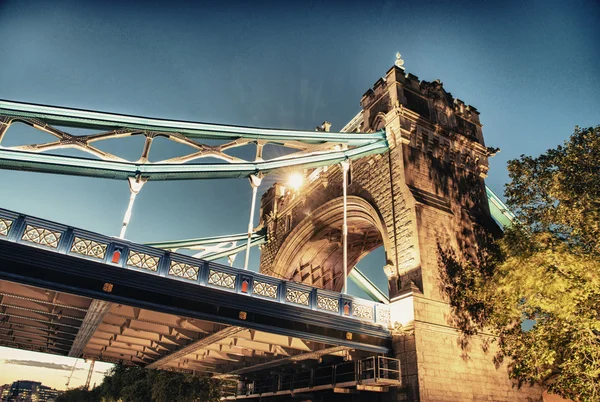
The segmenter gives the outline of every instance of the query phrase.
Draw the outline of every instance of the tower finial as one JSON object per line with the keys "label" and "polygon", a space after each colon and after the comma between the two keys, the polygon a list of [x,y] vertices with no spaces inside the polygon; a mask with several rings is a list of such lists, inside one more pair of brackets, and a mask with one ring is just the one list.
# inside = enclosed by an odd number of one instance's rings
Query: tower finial
{"label": "tower finial", "polygon": [[404,66],[404,61],[401,57],[401,55],[399,51],[398,53],[397,51],[396,56],[395,66],[403,70],[404,70],[403,64]]}

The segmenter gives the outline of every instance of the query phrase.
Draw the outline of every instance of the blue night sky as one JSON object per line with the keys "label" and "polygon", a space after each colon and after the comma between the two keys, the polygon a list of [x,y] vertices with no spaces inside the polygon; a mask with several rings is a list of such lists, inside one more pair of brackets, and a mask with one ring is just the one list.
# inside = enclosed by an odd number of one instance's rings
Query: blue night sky
{"label": "blue night sky", "polygon": [[[310,129],[328,119],[337,131],[358,112],[361,95],[393,65],[396,51],[401,51],[407,71],[429,82],[439,78],[449,92],[480,110],[487,144],[503,150],[492,160],[488,184],[500,195],[507,180],[506,161],[521,154],[536,155],[566,140],[575,127],[600,124],[600,6],[592,1],[445,2],[441,5],[428,2],[311,3],[253,2],[203,4],[172,1],[164,3],[65,1],[41,2],[0,1],[0,34],[3,56],[0,65],[0,98],[4,99],[145,116],[249,126]],[[251,190],[246,180],[149,182],[138,196],[126,238],[140,242],[239,233],[247,229]],[[130,192],[125,182],[0,170],[0,207],[111,235],[118,235]],[[109,141],[99,148],[133,159],[140,157],[142,138]],[[52,139],[24,126],[9,129],[3,144],[7,146]],[[359,265],[383,288],[387,287],[380,267],[385,264],[381,251]],[[151,159],[175,156],[181,149],[160,138],[153,143]],[[250,266],[257,270],[259,253],[253,252]],[[261,192],[282,176],[264,180]],[[236,266],[243,265],[243,255],[238,255]]]}

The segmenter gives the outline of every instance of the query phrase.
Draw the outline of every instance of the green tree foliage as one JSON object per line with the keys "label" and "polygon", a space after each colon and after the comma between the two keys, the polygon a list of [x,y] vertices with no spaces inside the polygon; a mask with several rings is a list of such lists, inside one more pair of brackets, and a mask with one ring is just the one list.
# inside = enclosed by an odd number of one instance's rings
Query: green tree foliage
{"label": "green tree foliage", "polygon": [[81,389],[75,389],[69,390],[59,396],[56,400],[56,402],[101,402],[101,398],[97,387],[95,390],[89,391]]}
{"label": "green tree foliage", "polygon": [[70,390],[60,396],[57,402],[69,402],[73,401],[84,402],[207,402],[218,401],[221,396],[221,382],[203,376],[155,370],[148,370],[140,367],[116,365],[108,374],[100,385],[91,391],[85,391],[80,389]]}
{"label": "green tree foliage", "polygon": [[496,241],[483,242],[477,250],[468,250],[461,257],[449,250],[440,249],[440,266],[446,292],[456,317],[456,323],[468,336],[487,329],[498,335],[496,363],[506,360],[509,364],[510,376],[520,383],[538,383],[551,392],[579,401],[600,401],[600,139],[600,126],[586,129],[576,128],[568,142],[535,158],[524,156],[509,162],[508,168],[511,181],[506,187],[507,203],[516,214],[519,222],[507,230],[503,238]]}

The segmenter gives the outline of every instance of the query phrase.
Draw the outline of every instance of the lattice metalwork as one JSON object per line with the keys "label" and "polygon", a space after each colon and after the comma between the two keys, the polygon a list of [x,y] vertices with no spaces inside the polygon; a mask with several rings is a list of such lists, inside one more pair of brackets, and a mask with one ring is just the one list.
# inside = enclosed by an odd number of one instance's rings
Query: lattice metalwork
{"label": "lattice metalwork", "polygon": [[13,223],[13,221],[9,219],[0,217],[0,236],[7,236],[10,229]]}
{"label": "lattice metalwork", "polygon": [[128,255],[127,261],[127,265],[130,266],[139,268],[146,269],[153,271],[157,271],[160,258],[155,256],[131,250]]}
{"label": "lattice metalwork", "polygon": [[236,277],[234,274],[230,274],[223,272],[216,271],[211,269],[209,272],[208,283],[213,285],[231,289],[235,288],[235,281]]}
{"label": "lattice metalwork", "polygon": [[277,285],[270,284],[265,282],[255,281],[254,282],[253,289],[253,293],[256,294],[266,297],[273,298],[275,299],[277,296]]}
{"label": "lattice metalwork", "polygon": [[319,295],[317,295],[317,305],[318,309],[335,312],[339,312],[339,300],[335,298],[328,297]]}
{"label": "lattice metalwork", "polygon": [[101,259],[105,258],[107,248],[107,244],[100,243],[96,241],[83,238],[75,236],[71,249],[71,253],[72,252],[90,257]]}
{"label": "lattice metalwork", "polygon": [[[268,170],[305,163],[314,164],[317,159],[325,164],[330,163],[331,155],[336,154],[340,157],[355,157],[363,154],[382,153],[387,149],[384,133],[357,134],[299,131],[222,126],[148,118],[142,118],[48,106],[34,105],[0,100],[0,118],[3,122],[3,132],[8,131],[14,122],[24,123],[55,138],[45,143],[3,147],[0,152],[6,158],[13,158],[11,164],[24,158],[34,161],[41,172],[54,169],[47,162],[66,163],[64,157],[46,158],[32,158],[12,151],[24,151],[28,153],[41,153],[63,149],[76,149],[104,161],[123,163],[120,170],[124,167],[139,169],[140,164],[147,165],[146,175],[151,175],[150,170],[160,170],[160,176],[169,172],[169,177],[175,177],[174,169],[162,170],[154,165],[182,165],[205,158],[216,158],[238,167],[250,164],[255,170],[261,163],[270,162],[272,166]],[[104,141],[142,135],[145,139],[139,160],[128,160],[98,148],[96,144]],[[170,141],[184,145],[190,148],[186,155],[149,162],[152,141],[158,137],[162,137]],[[290,154],[265,160],[262,152],[266,145],[282,146],[296,151]],[[64,127],[78,127],[109,130],[87,135],[76,135],[57,128],[51,124],[59,124]],[[243,146],[256,146],[256,155],[251,159],[245,159],[229,154],[230,150]],[[69,159],[69,166],[75,170],[90,165],[90,160],[76,157]],[[216,169],[223,173],[221,164],[207,163],[195,169],[207,174]],[[220,138],[228,142],[218,145],[210,145],[197,142],[198,138]],[[103,177],[99,171],[88,171],[87,175]],[[189,166],[177,174],[189,174]],[[300,161],[303,157],[311,157],[310,161]],[[103,164],[104,168],[111,170],[111,166]]]}
{"label": "lattice metalwork", "polygon": [[288,288],[286,290],[286,301],[291,302],[297,304],[304,305],[308,306],[309,304],[310,293],[306,291],[297,290]]}
{"label": "lattice metalwork", "polygon": [[54,248],[57,248],[62,233],[58,231],[54,231],[44,228],[31,225],[28,224],[22,237],[22,240]]}
{"label": "lattice metalwork", "polygon": [[389,324],[391,320],[390,313],[390,309],[386,306],[377,306],[377,322]]}
{"label": "lattice metalwork", "polygon": [[370,306],[364,305],[354,302],[352,306],[353,314],[353,316],[366,319],[372,320],[373,318],[373,306]]}
{"label": "lattice metalwork", "polygon": [[175,276],[187,279],[197,280],[198,278],[199,267],[194,266],[181,262],[171,261],[170,264],[169,275]]}

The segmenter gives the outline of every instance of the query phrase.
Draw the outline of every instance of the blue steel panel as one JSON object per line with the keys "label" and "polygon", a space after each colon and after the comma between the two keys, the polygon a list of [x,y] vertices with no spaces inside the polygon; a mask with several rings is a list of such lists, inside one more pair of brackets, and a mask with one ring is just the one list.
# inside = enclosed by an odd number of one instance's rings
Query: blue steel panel
{"label": "blue steel panel", "polygon": [[[167,280],[156,275],[147,275],[142,272],[103,264],[58,253],[54,258],[52,251],[0,240],[0,278],[53,290],[70,292],[74,294],[174,314],[232,325],[237,325],[288,336],[299,336],[305,339],[348,346],[387,354],[391,337],[388,331],[380,326],[343,317],[333,320],[312,310],[289,304],[282,304],[274,308],[273,302],[231,293],[229,297],[223,297],[223,293],[217,289],[206,288],[199,293],[195,284]],[[115,286],[107,293],[100,291],[107,281]],[[238,316],[240,309],[248,312],[247,320],[241,320]],[[354,341],[347,340],[347,331],[360,336]]]}
{"label": "blue steel panel", "polygon": [[[248,297],[265,300],[271,303],[282,303],[309,310],[353,318],[372,323],[377,323],[377,316],[375,310],[376,303],[350,296],[311,287],[300,283],[290,282],[246,270],[242,270],[213,262],[209,262],[181,254],[169,252],[122,239],[118,239],[33,217],[20,215],[14,212],[0,209],[0,217],[15,219],[9,233],[8,240],[21,244],[75,257],[102,263],[155,276],[161,276],[171,280],[180,280],[200,286],[206,286],[223,291],[238,293]],[[57,248],[37,244],[22,239],[24,230],[27,224],[60,233],[60,241]],[[106,244],[106,252],[102,260],[79,253],[72,250],[75,237],[96,242],[100,244]],[[199,268],[197,281],[168,275],[171,260],[195,266]],[[277,296],[273,298],[252,292],[257,281],[277,287]],[[317,308],[317,300],[320,295],[338,300],[339,312]],[[362,306],[362,311],[368,318],[355,316],[353,307],[356,303]],[[126,263],[131,253],[138,253],[138,264]],[[241,287],[244,280],[248,281],[248,292],[241,292]],[[112,262],[117,250],[121,253],[116,262]],[[212,283],[208,283],[210,271],[214,273]],[[348,304],[348,315],[343,309]]]}

